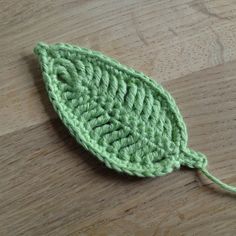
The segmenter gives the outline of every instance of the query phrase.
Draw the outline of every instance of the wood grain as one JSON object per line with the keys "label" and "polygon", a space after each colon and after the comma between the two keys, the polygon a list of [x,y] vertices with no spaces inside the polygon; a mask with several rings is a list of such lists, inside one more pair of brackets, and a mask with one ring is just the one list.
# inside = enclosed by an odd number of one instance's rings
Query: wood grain
{"label": "wood grain", "polygon": [[210,171],[228,184],[236,185],[236,2],[232,0],[131,0],[111,1],[105,0],[91,1],[60,0],[56,1],[2,0],[0,4],[0,72],[1,76],[0,91],[0,235],[167,235],[236,235],[236,196],[221,191],[209,181],[194,171],[182,169],[164,177],[152,179],[141,179],[120,175],[106,168],[72,139],[52,109],[47,98],[38,64],[31,50],[39,40],[49,43],[67,42],[101,51],[136,69],[144,72],[167,88],[175,98],[188,126],[191,147],[208,155]]}

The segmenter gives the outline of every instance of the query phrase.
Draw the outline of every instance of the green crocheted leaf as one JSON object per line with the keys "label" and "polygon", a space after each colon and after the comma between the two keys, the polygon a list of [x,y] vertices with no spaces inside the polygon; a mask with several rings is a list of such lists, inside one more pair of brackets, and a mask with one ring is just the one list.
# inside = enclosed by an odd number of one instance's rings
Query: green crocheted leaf
{"label": "green crocheted leaf", "polygon": [[132,175],[145,176],[160,176],[171,172],[175,168],[179,168],[181,164],[193,167],[206,165],[206,160],[204,156],[187,148],[187,134],[185,125],[172,96],[159,85],[143,74],[135,71],[98,52],[66,44],[45,45],[41,43],[35,48],[35,52],[39,57],[48,95],[58,115],[78,142],[95,155],[109,167]]}

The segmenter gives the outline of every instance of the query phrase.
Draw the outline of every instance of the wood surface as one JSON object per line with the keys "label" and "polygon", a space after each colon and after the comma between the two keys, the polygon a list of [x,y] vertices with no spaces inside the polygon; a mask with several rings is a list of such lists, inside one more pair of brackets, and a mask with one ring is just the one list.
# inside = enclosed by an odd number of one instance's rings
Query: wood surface
{"label": "wood surface", "polygon": [[141,179],[118,174],[108,169],[74,141],[55,114],[47,97],[38,63],[32,51],[38,40],[49,43],[64,42],[71,43],[101,51],[125,64],[149,75],[169,90],[174,97],[185,119],[189,133],[189,146],[206,154],[209,160],[209,170],[217,177],[229,184],[236,186],[236,0],[230,0],[116,0],[84,0],[80,1],[70,0],[46,1],[30,0],[1,0],[0,5],[0,175],[0,235],[99,235],[125,236],[132,235],[215,235],[236,235],[236,196],[222,191],[196,171],[183,168],[163,177],[152,179]]}

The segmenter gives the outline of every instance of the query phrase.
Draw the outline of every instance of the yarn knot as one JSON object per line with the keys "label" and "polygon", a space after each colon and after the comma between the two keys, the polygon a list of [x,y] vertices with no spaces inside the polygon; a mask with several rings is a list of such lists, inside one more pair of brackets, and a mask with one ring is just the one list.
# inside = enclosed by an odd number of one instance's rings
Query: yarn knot
{"label": "yarn knot", "polygon": [[186,148],[186,149],[181,152],[180,155],[180,159],[181,165],[187,166],[191,168],[193,168],[202,169],[206,167],[208,163],[207,159],[205,155],[199,152],[194,151],[194,150]]}

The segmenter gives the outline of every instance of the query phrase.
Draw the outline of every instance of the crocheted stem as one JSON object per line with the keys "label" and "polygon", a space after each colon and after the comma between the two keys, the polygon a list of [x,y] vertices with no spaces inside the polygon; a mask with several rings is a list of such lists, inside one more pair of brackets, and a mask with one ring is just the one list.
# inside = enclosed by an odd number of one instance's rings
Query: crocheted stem
{"label": "crocheted stem", "polygon": [[214,176],[208,172],[207,168],[206,170],[207,164],[207,159],[205,155],[203,154],[190,149],[183,150],[180,156],[181,162],[182,165],[187,166],[191,168],[195,168],[200,170],[203,174],[213,182],[219,186],[223,189],[229,191],[233,193],[236,193],[236,187],[228,185],[224,183]]}
{"label": "crocheted stem", "polygon": [[199,152],[197,152],[191,149],[187,148],[180,152],[180,159],[181,165],[186,166],[190,168],[194,168],[201,169],[205,168],[207,165],[207,159],[205,155]]}
{"label": "crocheted stem", "polygon": [[231,192],[236,193],[236,187],[232,186],[229,185],[224,183],[217,178],[212,175],[204,168],[199,170],[202,172],[202,173],[216,184],[222,188],[223,189]]}

